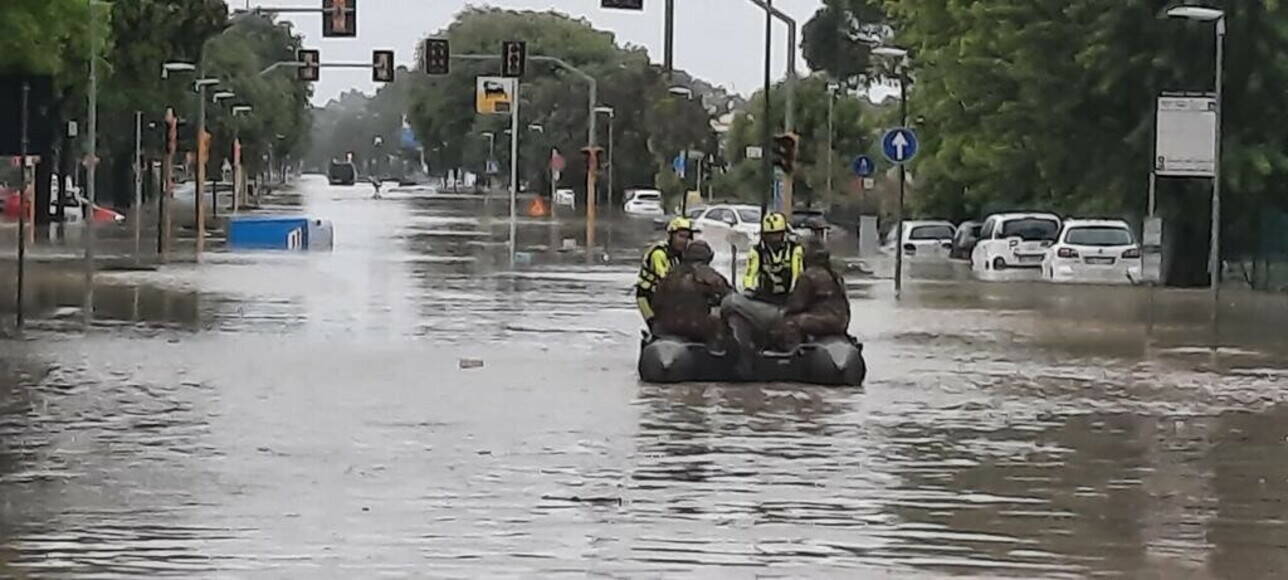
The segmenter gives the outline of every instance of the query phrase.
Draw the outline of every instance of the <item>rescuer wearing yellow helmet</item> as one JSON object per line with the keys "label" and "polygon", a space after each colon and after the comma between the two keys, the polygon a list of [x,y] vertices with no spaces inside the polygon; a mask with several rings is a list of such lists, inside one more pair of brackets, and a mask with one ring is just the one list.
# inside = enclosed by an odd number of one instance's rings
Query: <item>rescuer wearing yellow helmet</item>
{"label": "rescuer wearing yellow helmet", "polygon": [[754,299],[779,305],[783,305],[800,276],[804,266],[804,252],[802,246],[788,238],[788,221],[785,215],[778,212],[767,214],[762,221],[760,242],[751,248],[748,254],[747,266],[743,281],[744,289],[752,291]]}
{"label": "rescuer wearing yellow helmet", "polygon": [[667,225],[668,239],[651,245],[644,255],[636,286],[637,305],[645,321],[651,325],[655,315],[653,307],[653,302],[656,291],[661,282],[674,267],[678,265],[685,249],[697,231],[694,227],[692,220],[684,217],[676,217]]}

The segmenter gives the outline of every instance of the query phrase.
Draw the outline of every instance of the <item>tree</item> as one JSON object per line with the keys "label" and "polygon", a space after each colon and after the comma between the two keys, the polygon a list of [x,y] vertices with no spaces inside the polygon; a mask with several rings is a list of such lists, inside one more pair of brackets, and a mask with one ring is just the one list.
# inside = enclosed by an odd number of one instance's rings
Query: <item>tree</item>
{"label": "tree", "polygon": [[[1142,215],[1151,156],[1154,98],[1164,90],[1209,90],[1212,86],[1212,25],[1160,20],[1167,3],[1159,0],[988,0],[969,4],[945,0],[905,0],[887,3],[900,44],[913,49],[913,112],[922,119],[923,155],[915,164],[920,186],[914,204],[922,210],[968,217],[1003,207],[1027,206],[1073,213]],[[1267,203],[1283,204],[1275,186],[1288,176],[1288,136],[1278,130],[1288,113],[1278,104],[1288,86],[1288,65],[1278,56],[1288,39],[1288,6],[1251,0],[1233,0],[1225,4],[1228,20],[1223,163],[1223,180],[1229,194],[1227,224],[1247,223]],[[1163,181],[1160,185],[1161,208],[1177,230],[1206,231],[1206,185]],[[1168,236],[1182,244],[1172,280],[1184,283],[1205,282],[1205,235]],[[1240,234],[1249,228],[1226,228],[1226,238],[1235,247],[1249,244]]]}
{"label": "tree", "polygon": [[[841,191],[851,178],[848,167],[854,156],[872,151],[876,122],[884,116],[878,109],[855,95],[853,91],[843,90],[836,95],[833,107],[833,137],[829,151],[828,124],[829,79],[822,75],[815,75],[798,81],[795,106],[796,133],[801,137],[796,168],[796,198],[798,202],[821,201],[828,203],[843,202],[840,198],[826,199],[828,156],[832,157],[832,182],[836,191]],[[746,159],[747,146],[763,147],[762,120],[756,115],[763,110],[764,91],[755,94],[744,110],[736,116],[725,141],[726,156],[733,167],[715,183],[718,193],[756,203],[760,202],[765,191],[761,160]],[[786,102],[786,85],[779,82],[771,91],[773,118],[770,125],[776,133],[783,127]]]}
{"label": "tree", "polygon": [[872,42],[886,36],[888,31],[885,12],[880,0],[825,0],[824,4],[805,25],[802,30],[802,53],[812,69],[822,71],[854,88],[862,86],[872,81]]}

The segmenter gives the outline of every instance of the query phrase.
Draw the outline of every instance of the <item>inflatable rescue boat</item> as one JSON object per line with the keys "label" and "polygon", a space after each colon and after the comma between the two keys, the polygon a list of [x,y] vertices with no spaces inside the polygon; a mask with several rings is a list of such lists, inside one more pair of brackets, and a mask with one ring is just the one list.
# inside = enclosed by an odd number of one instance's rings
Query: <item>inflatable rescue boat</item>
{"label": "inflatable rescue boat", "polygon": [[831,337],[803,344],[790,353],[758,352],[752,362],[750,379],[739,376],[735,352],[712,351],[706,345],[668,336],[654,336],[645,332],[641,345],[638,368],[641,379],[651,383],[712,382],[786,382],[840,386],[861,386],[866,378],[866,367],[862,345],[853,337]]}

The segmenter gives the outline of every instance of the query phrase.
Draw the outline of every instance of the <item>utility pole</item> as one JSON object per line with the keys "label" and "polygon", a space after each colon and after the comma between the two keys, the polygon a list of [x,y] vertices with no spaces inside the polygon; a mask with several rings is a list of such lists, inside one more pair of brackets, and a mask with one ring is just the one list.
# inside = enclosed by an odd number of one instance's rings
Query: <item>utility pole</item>
{"label": "utility pole", "polygon": [[94,208],[97,200],[96,191],[97,143],[97,95],[98,91],[97,76],[97,20],[95,16],[95,2],[91,0],[89,6],[90,23],[88,36],[90,49],[88,100],[87,182],[86,189],[89,205],[84,211],[85,243],[85,286],[83,310],[83,318],[86,326],[92,321],[94,308],[95,240]]}
{"label": "utility pole", "polygon": [[19,201],[18,240],[18,254],[16,290],[16,332],[21,333],[25,325],[24,312],[26,234],[25,230],[28,212],[27,207],[31,202],[28,195],[28,175],[27,162],[29,111],[30,82],[24,79],[21,89],[21,119],[20,152],[21,186]]}
{"label": "utility pole", "polygon": [[763,97],[764,101],[763,114],[761,121],[762,129],[762,168],[765,187],[763,194],[761,207],[762,215],[767,215],[774,188],[775,181],[772,160],[773,140],[771,92],[772,32],[773,17],[772,12],[772,0],[766,0],[766,10],[765,31]]}
{"label": "utility pole", "polygon": [[511,114],[511,169],[509,211],[510,218],[509,227],[509,260],[511,270],[515,269],[517,240],[517,202],[519,166],[519,148],[520,90],[521,82],[520,78],[513,78],[514,87]]}
{"label": "utility pole", "polygon": [[136,111],[134,171],[135,177],[133,233],[134,233],[135,257],[136,266],[142,263],[142,248],[141,244],[142,236],[142,220],[143,216],[142,197],[144,162],[142,148],[142,111]]}

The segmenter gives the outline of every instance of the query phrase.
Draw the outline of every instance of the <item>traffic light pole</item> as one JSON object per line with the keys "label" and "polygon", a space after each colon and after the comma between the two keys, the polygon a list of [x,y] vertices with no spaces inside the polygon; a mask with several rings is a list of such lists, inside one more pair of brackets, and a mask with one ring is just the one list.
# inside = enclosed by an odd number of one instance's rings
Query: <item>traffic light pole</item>
{"label": "traffic light pole", "polygon": [[762,97],[764,101],[763,108],[762,124],[763,160],[762,167],[765,184],[761,207],[763,215],[767,215],[774,191],[775,178],[773,167],[772,153],[774,146],[772,120],[772,100],[771,96],[772,86],[771,72],[772,54],[772,0],[766,0],[765,40],[764,45],[764,73]]}
{"label": "traffic light pole", "polygon": [[[597,118],[595,111],[598,101],[598,91],[596,79],[582,70],[557,57],[536,55],[527,55],[529,61],[553,64],[580,77],[588,83],[588,148],[593,152],[597,142]],[[587,215],[586,238],[587,261],[593,260],[593,248],[595,244],[596,213],[597,205],[597,168],[588,167],[587,176]],[[450,55],[451,59],[475,61],[500,60],[500,55],[487,55],[465,54],[463,55]],[[595,157],[592,153],[590,160],[594,161]],[[513,105],[517,108],[517,102]]]}
{"label": "traffic light pole", "polygon": [[518,144],[520,137],[519,127],[520,111],[520,88],[521,82],[519,78],[513,78],[514,88],[513,102],[511,108],[511,169],[509,211],[509,259],[510,269],[514,271],[516,260],[517,230],[517,207],[519,152]]}

